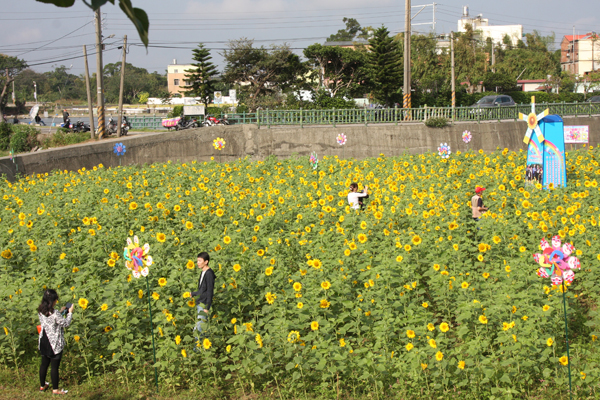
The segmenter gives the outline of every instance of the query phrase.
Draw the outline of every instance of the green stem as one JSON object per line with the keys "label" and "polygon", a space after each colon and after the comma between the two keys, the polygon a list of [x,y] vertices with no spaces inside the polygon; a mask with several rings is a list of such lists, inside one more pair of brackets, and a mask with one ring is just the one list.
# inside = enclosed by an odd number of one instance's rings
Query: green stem
{"label": "green stem", "polygon": [[152,338],[153,352],[154,362],[155,382],[157,393],[158,391],[158,381],[156,365],[156,354],[154,340],[154,334],[152,320],[151,304],[149,287],[148,276],[146,276],[147,289],[149,308],[150,319],[150,323]]}
{"label": "green stem", "polygon": [[562,285],[564,313],[565,325],[565,333],[566,343],[568,366],[569,383],[569,387],[570,399],[572,399],[572,390],[571,367],[571,361],[569,351],[568,328],[567,319],[566,296],[565,291],[564,278],[562,284]]}

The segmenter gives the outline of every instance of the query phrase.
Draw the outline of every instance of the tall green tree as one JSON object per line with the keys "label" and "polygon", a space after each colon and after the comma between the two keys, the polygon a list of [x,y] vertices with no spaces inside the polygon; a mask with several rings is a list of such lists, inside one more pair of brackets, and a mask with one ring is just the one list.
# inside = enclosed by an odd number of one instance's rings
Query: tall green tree
{"label": "tall green tree", "polygon": [[7,101],[8,95],[8,90],[9,86],[14,80],[17,75],[27,68],[27,63],[23,60],[16,57],[8,56],[0,53],[0,87],[2,88],[0,94],[0,122],[3,117],[3,110]]}
{"label": "tall green tree", "polygon": [[368,64],[370,69],[369,73],[372,87],[372,93],[375,100],[387,106],[393,106],[395,102],[399,102],[402,98],[403,71],[402,56],[400,50],[399,43],[389,36],[389,32],[386,28],[382,26],[375,31],[373,37],[369,40],[370,48],[369,59]]}
{"label": "tall green tree", "polygon": [[226,65],[223,77],[226,83],[239,86],[240,92],[240,99],[246,102],[250,109],[256,109],[261,103],[261,98],[291,90],[299,89],[303,81],[303,77],[306,72],[306,67],[287,45],[273,46],[269,49],[263,47],[255,48],[252,40],[241,38],[243,39],[229,41],[228,49],[223,52]]}
{"label": "tall green tree", "polygon": [[216,68],[210,60],[212,59],[209,48],[207,50],[201,42],[197,48],[192,51],[194,63],[192,63],[193,68],[186,70],[185,78],[189,84],[184,87],[186,94],[196,97],[200,97],[206,106],[210,105],[210,100],[214,94],[215,88],[216,77],[218,73]]}
{"label": "tall green tree", "polygon": [[351,96],[358,90],[359,86],[366,78],[368,56],[366,52],[352,49],[335,46],[325,46],[317,43],[307,47],[304,51],[304,55],[307,59],[311,72],[309,78],[309,85],[316,94],[320,88],[326,87],[334,98],[338,94]]}
{"label": "tall green tree", "polygon": [[484,51],[484,47],[479,45],[478,41],[475,39],[473,30],[471,25],[467,24],[465,28],[465,32],[459,33],[455,42],[455,72],[456,82],[459,84],[466,83],[467,92],[473,93],[479,84],[483,79],[485,75],[487,66],[487,57]]}

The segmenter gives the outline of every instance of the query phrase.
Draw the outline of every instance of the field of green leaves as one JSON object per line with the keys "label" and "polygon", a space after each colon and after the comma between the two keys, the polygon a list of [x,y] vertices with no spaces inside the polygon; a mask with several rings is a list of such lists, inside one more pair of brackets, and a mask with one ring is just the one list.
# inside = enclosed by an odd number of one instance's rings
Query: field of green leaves
{"label": "field of green leaves", "polygon": [[[61,305],[69,301],[77,304],[72,325],[66,331],[67,345],[62,369],[74,371],[85,380],[111,373],[125,385],[154,381],[149,302],[152,313],[160,390],[173,391],[200,384],[232,390],[241,395],[268,390],[278,397],[407,397],[438,396],[464,398],[525,398],[543,392],[568,393],[567,363],[572,369],[574,390],[579,398],[597,397],[600,354],[596,341],[599,332],[597,267],[600,259],[599,224],[598,149],[587,148],[567,154],[569,188],[545,190],[524,183],[525,152],[461,153],[444,160],[435,154],[372,158],[359,161],[325,157],[314,171],[306,158],[225,163],[159,164],[108,169],[101,165],[92,169],[33,176],[0,185],[0,366],[13,369],[37,363],[37,309],[45,287],[58,289]],[[558,234],[574,245],[582,265],[566,292],[571,350],[570,360],[566,358],[562,293],[547,279],[538,278],[532,254],[539,251],[539,240]],[[196,343],[192,329],[196,321],[196,307],[189,294],[198,285],[197,253],[207,250],[217,277],[208,335]],[[154,264],[150,267],[148,296],[145,278],[136,279],[125,266],[123,252],[128,236],[149,244]],[[371,193],[366,210],[354,211],[347,206],[347,189],[351,182],[369,186]],[[487,188],[483,196],[490,210],[476,226],[470,217],[469,202],[476,184]]]}

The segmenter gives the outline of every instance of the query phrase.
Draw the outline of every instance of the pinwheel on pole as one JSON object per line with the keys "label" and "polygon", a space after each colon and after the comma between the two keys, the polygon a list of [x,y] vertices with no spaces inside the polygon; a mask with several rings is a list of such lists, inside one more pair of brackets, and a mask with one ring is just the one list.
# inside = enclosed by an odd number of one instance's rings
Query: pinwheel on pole
{"label": "pinwheel on pole", "polygon": [[345,158],[345,146],[347,139],[346,135],[343,133],[341,133],[337,135],[336,139],[337,143],[341,146],[343,146],[343,154],[342,158]]}
{"label": "pinwheel on pole", "polygon": [[224,148],[226,143],[224,139],[219,137],[217,137],[213,142],[213,147],[217,150],[219,151],[219,163],[221,163],[221,152]]}
{"label": "pinwheel on pole", "polygon": [[523,113],[519,113],[519,119],[527,122],[528,126],[523,142],[528,145],[531,138],[531,134],[535,131],[538,140],[540,144],[544,142],[544,137],[539,127],[538,122],[543,118],[549,114],[549,109],[545,109],[542,113],[536,115],[535,106],[535,96],[532,96],[531,103],[531,111],[526,117]]}
{"label": "pinwheel on pole", "polygon": [[123,255],[125,260],[125,265],[127,269],[131,271],[134,278],[139,278],[143,275],[146,279],[148,303],[149,307],[150,323],[154,360],[155,384],[158,393],[158,378],[156,364],[156,353],[154,341],[154,336],[150,295],[149,282],[148,283],[149,268],[153,263],[153,258],[149,255],[150,245],[147,243],[140,247],[138,237],[134,236],[133,242],[131,238],[127,238],[127,245],[124,249]]}
{"label": "pinwheel on pole", "polygon": [[540,245],[542,253],[533,255],[534,259],[540,266],[536,274],[543,278],[550,278],[553,285],[557,286],[562,285],[565,329],[566,348],[567,352],[566,364],[568,367],[570,397],[572,398],[571,363],[569,348],[568,332],[565,282],[569,284],[574,280],[574,274],[573,270],[580,269],[580,260],[571,254],[575,254],[575,249],[573,245],[569,243],[561,244],[561,240],[560,236],[554,236],[551,241],[551,245],[545,238],[541,240]]}
{"label": "pinwheel on pole", "polygon": [[115,143],[114,148],[113,146],[114,153],[118,156],[119,160],[119,166],[121,166],[121,156],[123,156],[125,154],[126,150],[126,146],[122,143]]}

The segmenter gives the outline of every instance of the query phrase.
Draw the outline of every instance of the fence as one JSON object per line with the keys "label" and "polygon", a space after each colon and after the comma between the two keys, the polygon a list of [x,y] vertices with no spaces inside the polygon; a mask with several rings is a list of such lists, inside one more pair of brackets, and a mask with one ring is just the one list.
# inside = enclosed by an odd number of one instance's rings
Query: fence
{"label": "fence", "polygon": [[[454,121],[469,121],[473,122],[511,120],[518,119],[519,112],[527,116],[531,111],[531,105],[522,105],[517,106],[484,108],[462,107],[438,107],[371,109],[290,110],[259,110],[255,113],[222,113],[220,117],[227,115],[230,124],[255,124],[259,126],[284,125],[302,126],[307,125],[324,125],[363,124],[384,123],[423,122],[431,118],[443,118]],[[600,103],[540,103],[535,105],[537,114],[548,108],[550,114],[557,114],[561,116],[588,116],[600,114]],[[141,128],[162,129],[162,117],[154,116],[127,117],[134,128]]]}

